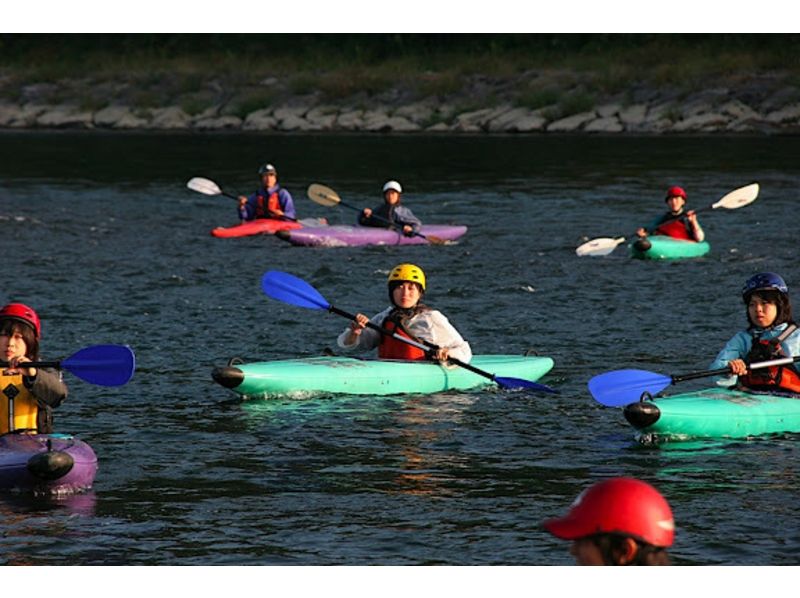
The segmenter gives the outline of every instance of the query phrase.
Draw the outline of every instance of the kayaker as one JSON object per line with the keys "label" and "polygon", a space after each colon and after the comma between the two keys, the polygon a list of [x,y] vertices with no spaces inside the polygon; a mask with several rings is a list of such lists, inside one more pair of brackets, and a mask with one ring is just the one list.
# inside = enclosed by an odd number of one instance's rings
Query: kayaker
{"label": "kayaker", "polygon": [[43,433],[52,433],[52,409],[58,406],[67,397],[67,388],[61,378],[60,372],[39,368],[25,367],[25,363],[39,360],[39,343],[41,336],[41,325],[39,317],[33,309],[21,303],[9,303],[0,310],[0,360],[7,363],[0,371],[0,434],[24,431]]}
{"label": "kayaker", "polygon": [[372,209],[366,208],[359,214],[358,221],[359,225],[381,228],[394,228],[401,229],[406,236],[410,236],[419,231],[422,222],[414,215],[410,209],[401,204],[402,187],[399,182],[390,179],[383,187],[384,203]]}
{"label": "kayaker", "polygon": [[788,287],[782,277],[772,272],[765,272],[754,275],[747,280],[742,290],[742,296],[746,309],[746,315],[749,325],[747,329],[739,332],[730,339],[711,365],[712,369],[728,367],[733,376],[717,381],[721,385],[732,385],[736,383],[745,388],[761,390],[778,390],[800,393],[800,373],[794,364],[749,370],[748,364],[784,357],[794,357],[800,355],[800,332],[793,319]]}
{"label": "kayaker", "polygon": [[617,477],[597,483],[585,490],[578,496],[566,516],[545,521],[542,526],[556,537],[572,541],[571,552],[578,565],[670,565],[666,548],[672,545],[674,537],[674,522],[672,512],[665,498],[650,484],[633,478]]}
{"label": "kayaker", "polygon": [[684,189],[677,186],[668,188],[665,200],[667,204],[668,211],[656,219],[646,228],[640,228],[635,232],[640,239],[641,252],[649,249],[649,243],[646,239],[649,230],[654,235],[664,235],[679,239],[698,242],[702,242],[705,237],[704,233],[698,221],[695,211],[691,210],[684,213],[684,209],[687,199],[687,195]]}
{"label": "kayaker", "polygon": [[[385,359],[423,360],[428,359],[444,362],[451,357],[467,363],[473,355],[470,346],[442,313],[420,303],[426,291],[426,278],[423,270],[414,264],[404,263],[395,267],[390,273],[388,279],[388,289],[391,306],[371,318],[359,313],[347,329],[336,339],[340,348],[348,350],[369,350],[377,347],[379,357]],[[382,334],[375,330],[366,327],[368,321],[387,330],[412,339],[429,343],[438,347],[431,352],[427,352]]]}
{"label": "kayaker", "polygon": [[291,194],[278,184],[278,177],[276,169],[272,164],[266,163],[257,170],[261,180],[261,185],[255,193],[248,197],[243,195],[239,196],[239,216],[242,221],[251,221],[256,219],[267,218],[282,220],[296,220],[296,214]]}

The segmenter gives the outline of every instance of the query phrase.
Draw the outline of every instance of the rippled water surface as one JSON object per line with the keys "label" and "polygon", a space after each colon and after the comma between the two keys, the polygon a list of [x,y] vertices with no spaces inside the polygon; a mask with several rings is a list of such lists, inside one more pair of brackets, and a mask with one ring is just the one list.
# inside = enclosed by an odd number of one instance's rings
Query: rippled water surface
{"label": "rippled water surface", "polygon": [[[705,369],[724,342],[744,325],[744,312],[738,293],[745,278],[756,271],[778,270],[795,290],[800,286],[796,222],[800,180],[798,139],[423,137],[39,134],[0,135],[0,242],[5,272],[0,301],[28,301],[43,316],[45,357],[62,357],[93,343],[127,343],[135,349],[139,366],[132,382],[118,390],[93,386],[67,374],[71,396],[57,411],[56,430],[76,434],[93,445],[101,464],[93,491],[61,502],[4,496],[0,501],[0,562],[7,564],[318,564],[571,564],[566,544],[540,531],[541,520],[562,513],[582,488],[609,475],[633,475],[656,484],[673,506],[678,528],[672,555],[678,564],[797,564],[800,544],[797,503],[798,438],[640,446],[619,411],[599,406],[587,392],[586,381],[600,372],[632,366],[667,374]],[[532,349],[555,360],[555,369],[541,381],[560,390],[560,395],[495,390],[406,397],[347,397],[239,402],[233,393],[211,382],[210,370],[236,355],[248,360],[320,355],[347,323],[338,317],[279,303],[262,295],[258,280],[268,268],[289,271],[313,284],[330,302],[346,310],[374,313],[386,306],[386,272],[399,261],[415,261],[429,274],[428,302],[447,314],[479,353],[520,353]],[[354,206],[374,205],[384,180],[397,177],[406,188],[405,201],[423,221],[467,224],[470,232],[455,246],[299,249],[273,237],[214,239],[208,233],[213,226],[235,224],[235,204],[225,197],[203,197],[184,188],[190,176],[208,176],[230,193],[252,192],[259,162],[274,161],[301,214],[350,223],[355,212],[316,205],[304,196],[310,182],[326,183]],[[672,183],[687,188],[691,207],[701,207],[754,180],[763,186],[758,202],[737,211],[712,211],[701,218],[713,251],[704,259],[666,264],[629,260],[623,246],[607,258],[577,258],[573,249],[588,237],[628,235],[663,209],[662,193]]]}

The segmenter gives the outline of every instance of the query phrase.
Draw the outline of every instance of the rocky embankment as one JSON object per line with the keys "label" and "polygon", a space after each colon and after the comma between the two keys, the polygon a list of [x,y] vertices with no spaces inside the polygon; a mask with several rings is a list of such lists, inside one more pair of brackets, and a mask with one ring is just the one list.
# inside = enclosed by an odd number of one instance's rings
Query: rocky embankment
{"label": "rocky embankment", "polygon": [[60,99],[56,102],[33,89],[24,89],[17,101],[0,100],[0,130],[33,129],[156,130],[282,132],[436,133],[540,134],[553,133],[617,134],[746,133],[793,134],[800,132],[800,91],[793,85],[760,85],[758,79],[750,79],[744,84],[682,94],[641,87],[605,97],[593,93],[591,105],[571,110],[556,103],[534,109],[522,106],[516,98],[497,93],[476,97],[467,91],[455,96],[408,97],[399,90],[369,98],[346,98],[333,102],[312,94],[283,96],[246,111],[231,109],[236,103],[236,93],[214,100],[207,106],[190,114],[178,103],[166,103],[161,107],[138,107],[115,99],[96,109],[84,108],[67,93],[49,94]]}

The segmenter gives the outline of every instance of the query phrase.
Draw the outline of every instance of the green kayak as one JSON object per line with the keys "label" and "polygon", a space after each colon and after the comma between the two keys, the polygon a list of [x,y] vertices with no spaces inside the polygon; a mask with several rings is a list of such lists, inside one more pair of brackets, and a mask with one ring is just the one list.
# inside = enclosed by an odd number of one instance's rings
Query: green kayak
{"label": "green kayak", "polygon": [[693,392],[656,398],[629,404],[624,409],[625,418],[641,435],[655,435],[654,441],[660,438],[741,438],[763,435],[787,433],[800,433],[800,396],[745,392],[723,388],[711,388]]}
{"label": "green kayak", "polygon": [[[256,362],[213,368],[212,378],[221,385],[245,396],[303,396],[335,393],[357,395],[387,395],[411,393],[432,393],[450,390],[469,389],[493,383],[486,378],[458,366],[442,366],[434,362],[365,359],[342,357],[314,357],[309,358]],[[483,355],[474,357],[469,364],[501,377],[513,377],[534,381],[548,372],[554,365],[552,358],[508,355]]]}
{"label": "green kayak", "polygon": [[695,258],[705,256],[710,250],[710,245],[706,242],[697,242],[679,239],[663,235],[653,235],[629,245],[631,257],[638,259],[655,260]]}

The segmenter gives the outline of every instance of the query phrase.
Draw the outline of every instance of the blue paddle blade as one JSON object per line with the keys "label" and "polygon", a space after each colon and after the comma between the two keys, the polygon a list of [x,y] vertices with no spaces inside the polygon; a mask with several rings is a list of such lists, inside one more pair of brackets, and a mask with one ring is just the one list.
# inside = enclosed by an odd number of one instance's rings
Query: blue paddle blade
{"label": "blue paddle blade", "polygon": [[588,384],[589,389],[593,397],[601,404],[612,407],[622,407],[640,400],[642,393],[647,392],[654,395],[673,383],[671,377],[644,370],[627,369],[609,372],[593,377]]}
{"label": "blue paddle blade", "polygon": [[268,271],[262,276],[261,286],[264,293],[274,299],[301,307],[320,310],[328,310],[330,305],[316,289],[303,280],[287,273],[279,271]]}
{"label": "blue paddle blade", "polygon": [[503,388],[512,389],[520,389],[520,388],[553,393],[558,393],[557,390],[542,384],[523,379],[516,378],[495,376],[492,380]]}
{"label": "blue paddle blade", "polygon": [[61,367],[87,382],[103,386],[120,386],[126,384],[132,377],[135,370],[135,356],[130,347],[121,345],[95,345],[80,350],[69,357],[61,361]]}

